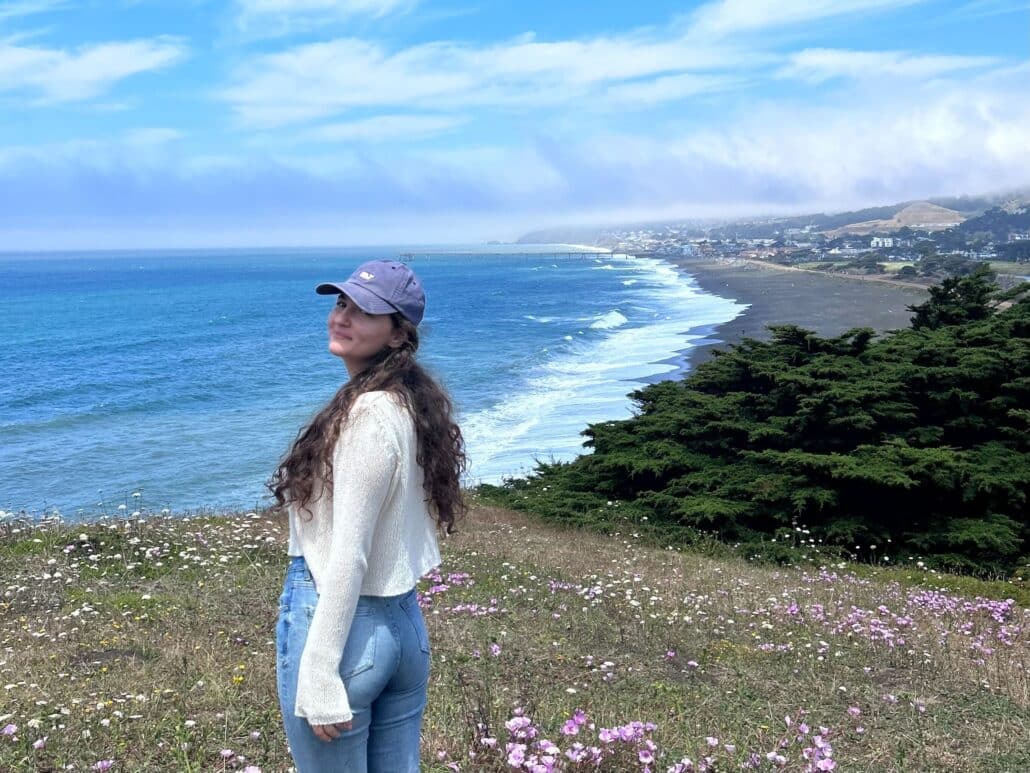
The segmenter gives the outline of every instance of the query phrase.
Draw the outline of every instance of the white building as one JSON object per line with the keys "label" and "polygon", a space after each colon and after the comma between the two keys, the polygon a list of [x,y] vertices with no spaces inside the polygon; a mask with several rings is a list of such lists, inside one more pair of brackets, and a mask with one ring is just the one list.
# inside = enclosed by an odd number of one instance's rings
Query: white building
{"label": "white building", "polygon": [[894,248],[894,237],[872,237],[870,244],[870,248]]}

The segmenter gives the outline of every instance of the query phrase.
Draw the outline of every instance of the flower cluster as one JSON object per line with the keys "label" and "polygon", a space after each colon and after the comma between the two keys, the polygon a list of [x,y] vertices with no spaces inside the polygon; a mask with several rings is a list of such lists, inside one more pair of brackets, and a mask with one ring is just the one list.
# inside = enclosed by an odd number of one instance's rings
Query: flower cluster
{"label": "flower cluster", "polygon": [[[822,726],[814,730],[803,719],[806,711],[800,710],[798,721],[786,716],[786,732],[769,751],[738,751],[737,744],[721,742],[716,736],[705,736],[695,760],[683,756],[672,763],[651,735],[659,728],[654,722],[635,721],[609,727],[597,726],[582,709],[577,709],[559,727],[559,742],[551,741],[522,707],[516,707],[504,725],[508,735],[504,744],[481,725],[475,748],[469,755],[473,770],[498,762],[509,769],[543,773],[583,770],[629,773],[713,773],[731,768],[772,771],[786,769],[815,773],[835,770],[837,766],[831,741],[834,731]],[[452,770],[461,771],[461,765],[452,761],[446,765]],[[852,706],[847,715],[857,717],[862,711]]]}

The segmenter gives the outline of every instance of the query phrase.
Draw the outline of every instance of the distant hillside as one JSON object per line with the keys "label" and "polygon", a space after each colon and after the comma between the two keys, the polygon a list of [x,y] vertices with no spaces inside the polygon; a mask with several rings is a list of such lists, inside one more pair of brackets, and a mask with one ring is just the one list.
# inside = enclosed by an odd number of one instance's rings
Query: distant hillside
{"label": "distant hillside", "polygon": [[[541,229],[522,235],[516,243],[548,243],[615,244],[632,231],[660,231],[674,229],[682,236],[708,236],[713,239],[776,238],[793,229],[827,233],[831,236],[895,231],[907,226],[919,230],[943,230],[983,216],[994,208],[1012,214],[1022,213],[1030,204],[1030,188],[998,194],[974,196],[938,197],[916,202],[911,201],[841,213],[820,213],[783,217],[760,217],[730,221],[688,219],[645,223],[616,223],[601,227],[572,226]],[[992,231],[991,227],[978,230]]]}
{"label": "distant hillside", "polygon": [[577,244],[594,245],[600,242],[607,229],[600,227],[556,227],[536,230],[519,237],[515,243],[522,244]]}
{"label": "distant hillside", "polygon": [[960,224],[966,219],[961,213],[927,202],[918,202],[906,206],[888,219],[879,219],[856,222],[834,229],[826,231],[826,235],[832,237],[897,231],[905,227],[928,231],[944,230]]}
{"label": "distant hillside", "polygon": [[851,212],[828,214],[821,213],[781,218],[734,222],[711,231],[710,236],[716,239],[733,239],[738,238],[747,239],[774,238],[791,229],[807,229],[815,231],[824,231],[857,222],[871,220],[877,218],[889,218],[896,214],[904,205],[897,205],[869,208]]}
{"label": "distant hillside", "polygon": [[[928,202],[960,213],[968,217],[974,217],[993,207],[997,206],[1008,198],[1000,196],[961,196],[959,197],[950,197],[928,198]],[[1028,192],[1021,194],[1011,194],[1018,198],[1026,198]]]}
{"label": "distant hillside", "polygon": [[1025,233],[1030,232],[1030,206],[1017,206],[1009,204],[1006,208],[996,207],[988,210],[978,217],[967,220],[960,225],[957,230],[967,235],[984,234],[990,239],[997,242],[1007,242],[1011,233]]}

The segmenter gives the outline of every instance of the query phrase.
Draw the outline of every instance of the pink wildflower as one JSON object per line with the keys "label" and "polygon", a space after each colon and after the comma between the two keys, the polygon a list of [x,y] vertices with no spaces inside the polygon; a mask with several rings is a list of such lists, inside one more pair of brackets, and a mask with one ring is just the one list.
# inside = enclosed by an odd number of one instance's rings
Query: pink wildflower
{"label": "pink wildflower", "polygon": [[565,752],[565,756],[573,762],[579,762],[585,759],[587,755],[585,747],[580,743],[576,742]]}
{"label": "pink wildflower", "polygon": [[507,755],[507,761],[510,766],[515,767],[520,767],[525,760],[525,744],[517,743],[510,743],[506,745]]}

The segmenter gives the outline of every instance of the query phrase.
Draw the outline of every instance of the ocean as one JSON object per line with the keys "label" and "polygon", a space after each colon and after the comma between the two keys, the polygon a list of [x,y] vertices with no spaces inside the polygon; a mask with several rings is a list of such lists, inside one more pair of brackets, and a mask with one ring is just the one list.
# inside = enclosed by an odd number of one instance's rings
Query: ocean
{"label": "ocean", "polygon": [[408,253],[428,292],[420,358],[447,386],[458,409],[470,460],[469,485],[529,473],[537,460],[568,460],[583,452],[581,432],[590,423],[631,416],[630,392],[645,383],[680,375],[690,348],[706,340],[712,328],[737,316],[745,306],[701,291],[688,275],[659,259],[569,253],[568,247],[518,247],[535,254],[492,254],[505,249],[486,245],[445,254],[414,248],[197,251],[0,255],[0,511],[88,519],[129,512],[249,509],[267,504],[264,482],[298,431],[347,378],[342,362],[327,353],[325,319],[334,299],[313,293],[320,281],[342,281],[359,262]]}

